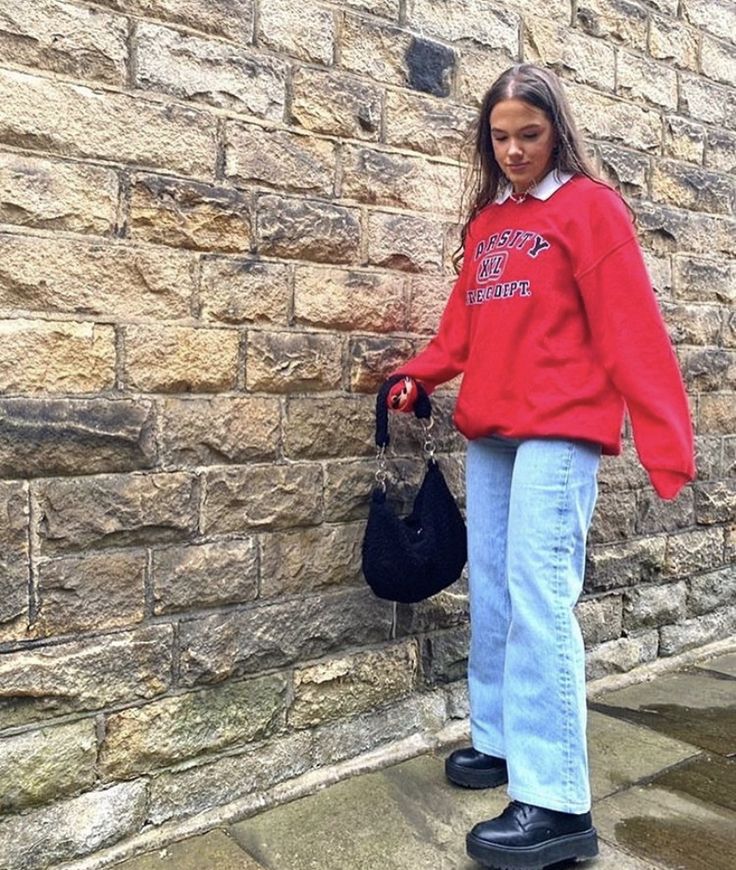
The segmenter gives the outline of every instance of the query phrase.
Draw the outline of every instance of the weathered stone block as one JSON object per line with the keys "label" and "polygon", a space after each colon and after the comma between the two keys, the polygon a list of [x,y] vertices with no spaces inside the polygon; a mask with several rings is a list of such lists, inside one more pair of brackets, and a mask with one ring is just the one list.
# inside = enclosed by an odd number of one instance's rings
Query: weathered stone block
{"label": "weathered stone block", "polygon": [[736,29],[736,10],[725,0],[684,0],[683,7],[683,17],[692,24],[725,39],[731,39]]}
{"label": "weathered stone block", "polygon": [[397,740],[417,733],[437,731],[446,721],[445,702],[439,693],[425,693],[396,701],[388,708],[333,722],[250,745],[244,752],[194,767],[177,769],[154,776],[150,783],[151,805],[148,817],[154,825],[169,819],[193,814],[269,788],[277,783],[314,769],[356,756],[390,740]]}
{"label": "weathered stone block", "polygon": [[617,54],[617,66],[616,71],[618,92],[629,99],[676,110],[678,101],[677,73],[667,66],[624,50],[619,50]]}
{"label": "weathered stone block", "polygon": [[647,485],[648,477],[638,458],[637,454],[631,441],[627,439],[623,442],[622,453],[618,456],[602,456],[598,476],[601,494],[613,491],[639,489]]}
{"label": "weathered stone block", "polygon": [[375,449],[374,435],[375,399],[369,396],[360,397],[294,398],[288,400],[284,428],[284,450],[288,458],[337,458],[372,454]]}
{"label": "weathered stone block", "polygon": [[153,580],[154,612],[158,614],[178,611],[198,607],[207,607],[246,602],[255,598],[258,593],[258,557],[255,539],[249,538],[245,540],[229,541],[153,550]]}
{"label": "weathered stone block", "polygon": [[695,517],[698,525],[729,522],[736,521],[736,479],[699,483],[695,488]]}
{"label": "weathered stone block", "polygon": [[21,631],[24,627],[28,609],[29,579],[29,504],[27,484],[6,482],[0,482],[0,639],[5,639],[6,634],[13,634],[13,624],[18,624]]}
{"label": "weathered stone block", "polygon": [[[707,440],[712,446],[712,461],[711,466],[715,469],[720,469],[723,476],[727,478],[736,476],[736,436],[727,436],[722,439],[723,447],[723,456],[722,465],[719,464],[720,452],[718,452],[717,445],[721,440],[718,436],[713,436]],[[708,475],[704,474],[708,467],[704,468],[703,479],[718,476],[718,472]],[[700,441],[700,437],[696,440]]]}
{"label": "weathered stone block", "polygon": [[552,18],[546,9],[547,17],[525,16],[523,36],[525,49],[525,60],[553,68],[556,73],[610,92],[614,91],[616,79],[616,54],[614,48],[603,41],[594,39],[578,30],[569,28],[567,20]]}
{"label": "weathered stone block", "polygon": [[228,678],[322,656],[342,648],[377,643],[388,639],[392,620],[391,604],[378,599],[366,590],[304,597],[296,608],[293,601],[262,606],[244,611],[213,615],[181,624],[180,683],[186,686],[209,682],[218,682]]}
{"label": "weathered stone block", "polygon": [[94,791],[23,814],[3,817],[0,821],[0,850],[7,865],[15,870],[40,870],[97,851],[139,831],[147,817],[147,787],[144,781],[117,784],[110,788]]}
{"label": "weathered stone block", "polygon": [[733,110],[735,101],[732,89],[712,82],[699,76],[680,74],[680,109],[695,118],[716,126],[723,126],[733,128],[736,124]]}
{"label": "weathered stone block", "polygon": [[150,781],[151,804],[148,818],[156,825],[174,818],[189,816],[265,790],[284,780],[296,777],[314,768],[311,731],[302,732],[268,739],[251,744],[241,754],[229,754],[222,758],[187,767],[183,766],[155,774]]}
{"label": "weathered stone block", "polygon": [[0,728],[12,727],[65,714],[151,698],[166,691],[171,680],[173,629],[167,624],[138,629],[132,632],[116,633],[95,638],[3,654],[0,660]]}
{"label": "weathered stone block", "polygon": [[197,487],[194,475],[181,472],[170,473],[103,475],[66,480],[52,479],[35,482],[31,492],[36,502],[40,546],[44,555],[78,549],[133,545],[182,539],[191,536],[197,528]]}
{"label": "weathered stone block", "polygon": [[202,265],[200,300],[202,308],[202,317],[209,321],[232,323],[268,322],[286,325],[288,320],[292,278],[290,269],[287,265],[239,259],[207,258]]}
{"label": "weathered stone block", "polygon": [[[332,522],[339,522],[367,518],[369,503],[369,496],[376,484],[375,475],[377,468],[375,459],[354,461],[329,463],[326,468],[326,482],[324,491],[325,509],[325,520]],[[391,504],[401,513],[408,513],[421,478],[423,463],[416,459],[389,458],[389,480]]]}
{"label": "weathered stone block", "polygon": [[593,91],[571,82],[566,82],[564,86],[569,98],[576,109],[576,117],[580,131],[585,136],[617,142],[627,147],[646,152],[654,152],[660,148],[662,140],[662,122],[659,112]]}
{"label": "weathered stone block", "polygon": [[366,203],[392,206],[431,213],[443,212],[455,216],[462,193],[462,171],[460,167],[395,153],[361,147],[347,146],[342,150],[342,197]]}
{"label": "weathered stone block", "polygon": [[380,212],[372,212],[369,217],[369,260],[372,264],[412,272],[438,272],[443,268],[443,228],[438,222],[426,218],[406,215]]}
{"label": "weathered stone block", "polygon": [[[685,254],[673,257],[674,286],[677,298],[701,302],[709,301],[729,304],[736,301],[736,267],[733,263],[725,262],[721,259],[707,259]],[[715,320],[712,308],[709,316]]]}
{"label": "weathered stone block", "polygon": [[249,331],[246,360],[246,388],[253,391],[284,392],[298,392],[339,389],[342,382],[343,341],[339,336],[316,333]]}
{"label": "weathered stone block", "polygon": [[650,18],[649,51],[653,57],[659,60],[672,61],[676,66],[698,72],[698,50],[700,38],[699,30],[688,26],[680,19],[667,18],[652,14]]}
{"label": "weathered stone block", "polygon": [[682,373],[688,390],[710,391],[736,388],[736,353],[719,348],[678,348],[678,356]]}
{"label": "weathered stone block", "polygon": [[387,144],[432,155],[459,160],[476,120],[476,113],[466,107],[403,90],[393,90],[386,93],[385,127]]}
{"label": "weathered stone block", "polygon": [[405,636],[413,636],[466,625],[469,618],[469,604],[467,579],[465,571],[460,579],[446,589],[426,600],[413,604],[398,604],[397,609],[396,632],[398,637]]}
{"label": "weathered stone block", "polygon": [[381,90],[370,84],[335,71],[328,72],[317,69],[299,68],[293,72],[291,115],[294,123],[311,131],[349,138],[375,140],[379,138],[383,98]]}
{"label": "weathered stone block", "polygon": [[668,332],[672,342],[678,345],[685,344],[714,346],[718,344],[721,326],[721,316],[718,308],[705,305],[673,304],[666,303],[661,306]]}
{"label": "weathered stone block", "polygon": [[489,8],[488,4],[479,0],[467,0],[462,5],[448,0],[415,0],[409,12],[409,24],[424,33],[452,42],[466,40],[490,47],[505,49],[511,56],[518,52],[519,17],[513,12],[497,8]]}
{"label": "weathered stone block", "polygon": [[704,616],[689,620],[678,625],[664,626],[660,631],[660,655],[664,656],[675,655],[693,648],[699,647],[714,641],[725,639],[732,635],[736,629],[736,605],[717,610]]}
{"label": "weathered stone block", "polygon": [[725,347],[736,348],[736,311],[725,311],[722,335],[722,343]]}
{"label": "weathered stone block", "polygon": [[586,589],[596,590],[635,585],[639,583],[656,581],[664,571],[665,563],[666,539],[662,537],[654,537],[614,545],[603,548],[595,547],[589,550],[586,571]]}
{"label": "weathered stone block", "polygon": [[228,329],[212,329],[150,325],[125,326],[124,332],[125,350],[123,375],[127,389],[147,391],[184,391],[207,392],[233,389],[236,385],[240,336],[237,331]]}
{"label": "weathered stone block", "polygon": [[668,585],[640,588],[625,591],[623,597],[623,626],[627,633],[641,629],[657,627],[682,620],[687,613],[686,600],[688,586],[683,582]]}
{"label": "weathered stone block", "polygon": [[638,494],[635,516],[635,535],[647,535],[665,531],[676,531],[683,528],[691,527],[695,524],[694,495],[692,488],[686,487],[675,500],[663,501],[650,486]]}
{"label": "weathered stone block", "polygon": [[309,464],[247,466],[208,470],[206,474],[206,496],[202,512],[203,533],[210,534],[240,533],[245,528],[287,528],[291,526],[318,524],[322,518],[322,507],[319,495],[322,489],[322,470],[320,466]]}
{"label": "weathered stone block", "polygon": [[353,270],[348,271],[308,266],[297,266],[295,276],[294,316],[297,323],[340,330],[380,332],[403,331],[405,323],[404,289],[405,279],[403,275]]}
{"label": "weathered stone block", "polygon": [[99,5],[104,5],[125,13],[176,23],[204,32],[222,36],[241,43],[250,42],[253,34],[254,0],[99,0]]}
{"label": "weathered stone block", "polygon": [[440,43],[417,37],[412,37],[405,55],[408,88],[440,97],[447,97],[451,93],[457,60],[457,56],[454,49]]}
{"label": "weathered stone block", "polygon": [[519,60],[518,52],[509,53],[504,50],[488,48],[474,48],[464,45],[458,59],[457,86],[460,100],[467,105],[479,106],[485,94],[499,75],[515,62]]}
{"label": "weathered stone block", "polygon": [[687,606],[690,615],[700,615],[736,604],[736,571],[732,564],[727,567],[691,578],[688,582]]}
{"label": "weathered stone block", "polygon": [[0,235],[0,307],[10,308],[119,316],[127,318],[169,318],[189,317],[189,298],[194,291],[193,260],[188,253],[131,247],[113,243],[91,243],[70,239],[27,236]]}
{"label": "weathered stone block", "polygon": [[60,229],[80,233],[108,234],[115,226],[117,210],[118,184],[117,176],[113,171],[99,167],[44,159],[33,156],[2,152],[0,156],[0,222],[28,227]]}
{"label": "weathered stone block", "polygon": [[639,231],[643,244],[660,253],[687,251],[711,255],[719,251],[728,254],[732,247],[733,236],[736,231],[736,221],[730,218],[693,212],[688,210],[651,203],[641,203],[637,211]]}
{"label": "weathered stone block", "polygon": [[162,401],[160,414],[161,450],[163,461],[176,465],[209,465],[227,462],[238,463],[276,458],[280,437],[280,407],[277,399],[265,397],[244,397],[217,396],[210,398],[170,398]]}
{"label": "weathered stone block", "polygon": [[582,632],[586,649],[594,647],[606,642],[620,638],[622,631],[622,595],[608,595],[603,597],[582,600],[575,606],[575,614]]}
{"label": "weathered stone block", "polygon": [[265,195],[258,198],[258,246],[261,253],[279,257],[324,261],[332,263],[353,263],[358,256],[360,237],[360,217],[357,209],[338,206],[315,200],[291,199],[273,195]]}
{"label": "weathered stone block", "polygon": [[618,639],[604,643],[590,651],[586,657],[586,678],[590,680],[597,679],[610,674],[627,672],[642,664],[652,661],[657,657],[658,652],[659,638],[657,630],[650,630],[637,635]]}
{"label": "weathered stone block", "polygon": [[736,136],[723,130],[708,130],[705,154],[705,166],[712,169],[732,173],[736,172]]}
{"label": "weathered stone block", "polygon": [[349,347],[350,371],[350,387],[353,392],[366,392],[375,393],[385,379],[388,373],[399,367],[406,360],[412,356],[413,344],[407,340],[379,338],[361,338],[351,340]]}
{"label": "weathered stone block", "polygon": [[422,276],[409,279],[409,293],[410,299],[407,326],[409,331],[433,336],[437,332],[442,314],[449,299],[456,276]]}
{"label": "weathered stone block", "polygon": [[640,195],[647,193],[649,170],[649,159],[638,153],[604,143],[599,146],[599,150],[602,168],[605,174],[617,188],[627,194]]}
{"label": "weathered stone block", "polygon": [[637,513],[637,506],[636,493],[615,491],[609,492],[602,491],[598,497],[588,537],[589,544],[598,544],[630,539],[634,535]]}
{"label": "weathered stone block", "polygon": [[469,641],[469,627],[466,625],[453,628],[448,631],[435,632],[424,640],[422,655],[422,676],[425,683],[432,686],[440,685],[464,679],[467,673]]}
{"label": "weathered stone block", "polygon": [[666,570],[667,575],[685,575],[695,571],[701,571],[720,566],[723,562],[723,538],[724,530],[720,528],[690,531],[669,536],[667,547]]}
{"label": "weathered stone block", "polygon": [[[719,40],[714,39],[704,34],[702,39],[701,54],[701,63],[702,73],[709,78],[731,85],[736,85],[736,47],[732,44]],[[730,38],[733,39],[733,33]]]}
{"label": "weathered stone block", "polygon": [[265,184],[305,193],[331,195],[334,189],[335,169],[335,145],[330,141],[289,131],[267,129],[254,125],[227,122],[225,126],[225,176],[237,184]]}
{"label": "weathered stone block", "polygon": [[323,722],[359,713],[408,695],[414,688],[418,664],[417,648],[414,641],[374,651],[356,653],[350,656],[324,661],[310,667],[296,669],[294,673],[294,697],[288,712],[288,725],[295,728],[312,727]]}
{"label": "weathered stone block", "polygon": [[723,175],[696,168],[689,164],[678,163],[671,161],[659,160],[654,163],[651,181],[652,198],[656,201],[668,202],[682,208],[728,215],[733,212],[736,195],[736,183]]}
{"label": "weathered stone block", "polygon": [[80,473],[89,474],[107,471],[124,471],[151,466],[156,460],[151,403],[142,401],[95,399],[20,399],[0,400],[0,477],[38,477]]}
{"label": "weathered stone block", "polygon": [[407,86],[406,56],[411,42],[411,36],[405,31],[346,13],[342,27],[340,47],[340,63],[343,68],[378,82],[383,82],[403,87]]}
{"label": "weathered stone block", "polygon": [[275,51],[296,56],[307,61],[331,65],[333,59],[335,36],[335,25],[334,14],[331,9],[318,6],[310,0],[270,0],[261,9],[256,37],[259,45]]}
{"label": "weathered stone block", "polygon": [[[721,463],[721,444],[722,440],[720,436],[696,435],[695,443],[696,480],[709,480],[716,477],[727,476],[734,471],[728,469],[727,465]],[[726,448],[728,439],[723,439]]]}
{"label": "weathered stone block", "polygon": [[728,435],[736,430],[736,396],[732,393],[705,394],[699,397],[698,410],[698,432],[704,434],[719,434]]}
{"label": "weathered stone block", "polygon": [[132,552],[116,552],[58,559],[40,563],[37,567],[37,616],[31,627],[34,637],[107,629],[131,625],[144,619],[145,577],[147,556],[144,551]]}
{"label": "weathered stone block", "polygon": [[650,251],[643,251],[644,260],[654,289],[659,300],[671,299],[672,293],[672,272],[670,258],[669,256],[658,256]]}
{"label": "weathered stone block", "polygon": [[342,0],[341,5],[350,8],[391,19],[398,20],[399,14],[400,0]]}
{"label": "weathered stone block", "polygon": [[77,157],[103,158],[117,162],[126,162],[200,177],[212,175],[216,157],[215,125],[211,116],[201,111],[177,105],[167,105],[143,99],[137,95],[108,92],[96,92],[88,88],[33,76],[20,71],[2,70],[0,74],[0,141],[13,146]]}
{"label": "weathered stone block", "polygon": [[[56,392],[68,393],[93,392],[111,389],[115,382],[115,332],[112,326],[89,323],[53,322],[22,319],[0,320],[0,391],[15,393]],[[18,360],[23,360],[23,366],[18,365]]]}
{"label": "weathered stone block", "polygon": [[705,147],[705,130],[702,126],[684,118],[673,115],[665,117],[664,132],[664,152],[667,156],[697,164],[702,164]]}
{"label": "weathered stone block", "polygon": [[14,736],[3,737],[0,758],[0,814],[12,813],[39,804],[47,803],[93,786],[96,780],[95,768],[97,751],[96,725],[93,718],[87,718],[71,724],[46,728]]}
{"label": "weathered stone block", "polygon": [[20,65],[48,70],[75,78],[96,80],[121,87],[126,84],[127,38],[126,18],[56,0],[44,0],[31,4],[18,0],[5,0],[0,28],[0,60]]}
{"label": "weathered stone block", "polygon": [[300,595],[306,592],[327,587],[360,585],[363,581],[361,570],[361,547],[364,527],[361,523],[345,525],[321,525],[314,528],[266,534],[261,537],[261,576],[260,597],[265,598],[289,595]]}
{"label": "weathered stone block", "polygon": [[236,252],[249,249],[252,241],[250,207],[249,199],[236,190],[153,175],[139,175],[134,178],[130,197],[129,234],[132,239],[191,249]]}
{"label": "weathered stone block", "polygon": [[148,772],[203,753],[213,752],[237,744],[263,738],[282,723],[285,703],[286,678],[276,674],[257,679],[163,699],[106,716],[105,736],[100,753],[100,766],[103,777],[107,779],[125,777]]}
{"label": "weathered stone block", "polygon": [[611,42],[628,45],[642,51],[646,49],[648,26],[648,15],[646,9],[627,0],[581,0],[577,6],[577,21],[584,31],[596,37],[607,37]]}
{"label": "weathered stone block", "polygon": [[272,57],[251,52],[217,40],[210,40],[151,24],[139,23],[136,32],[136,84],[142,88],[170,93],[176,97],[211,104],[217,107],[275,120],[282,120],[285,102],[287,67],[284,62]]}

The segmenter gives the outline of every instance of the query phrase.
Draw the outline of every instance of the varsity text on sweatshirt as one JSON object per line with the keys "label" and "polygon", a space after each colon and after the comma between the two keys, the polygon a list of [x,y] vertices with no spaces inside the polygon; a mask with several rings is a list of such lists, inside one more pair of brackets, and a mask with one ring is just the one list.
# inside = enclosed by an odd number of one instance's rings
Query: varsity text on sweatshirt
{"label": "varsity text on sweatshirt", "polygon": [[472,222],[466,240],[462,270],[446,305],[437,334],[422,352],[396,370],[420,380],[430,390],[459,374],[463,375],[453,418],[456,426],[469,440],[493,434],[514,438],[555,437],[598,442],[604,454],[619,455],[624,411],[628,407],[636,450],[659,496],[672,499],[695,474],[693,432],[688,401],[676,357],[657,303],[627,207],[615,190],[577,174],[545,201],[529,197],[520,203],[509,199],[488,205]]}

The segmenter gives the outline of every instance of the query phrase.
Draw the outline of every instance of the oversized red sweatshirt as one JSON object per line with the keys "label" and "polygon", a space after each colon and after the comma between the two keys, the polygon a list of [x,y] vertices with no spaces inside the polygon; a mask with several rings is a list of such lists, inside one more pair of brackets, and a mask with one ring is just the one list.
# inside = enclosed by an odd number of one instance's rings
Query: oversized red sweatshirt
{"label": "oversized red sweatshirt", "polygon": [[689,406],[680,371],[625,204],[616,192],[579,174],[557,188],[548,199],[507,200],[488,205],[471,224],[466,242],[463,266],[444,311],[437,334],[422,352],[396,370],[420,380],[429,390],[459,374],[463,375],[454,415],[455,425],[469,440],[494,434],[512,438],[555,437],[600,442],[604,454],[619,455],[624,409],[628,407],[636,450],[659,496],[674,499],[684,484],[695,478],[693,434]]}

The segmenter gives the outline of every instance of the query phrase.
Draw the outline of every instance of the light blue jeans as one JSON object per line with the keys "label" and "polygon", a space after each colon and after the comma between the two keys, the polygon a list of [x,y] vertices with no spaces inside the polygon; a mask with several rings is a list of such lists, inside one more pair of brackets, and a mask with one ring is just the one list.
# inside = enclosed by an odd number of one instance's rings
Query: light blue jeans
{"label": "light blue jeans", "polygon": [[591,807],[586,738],[587,719],[583,638],[573,610],[583,586],[586,538],[597,497],[597,477],[601,447],[591,442],[553,438],[509,439],[496,436],[469,441],[466,467],[471,639],[468,669],[472,745],[479,751],[508,760],[510,798],[567,813],[585,813]]}

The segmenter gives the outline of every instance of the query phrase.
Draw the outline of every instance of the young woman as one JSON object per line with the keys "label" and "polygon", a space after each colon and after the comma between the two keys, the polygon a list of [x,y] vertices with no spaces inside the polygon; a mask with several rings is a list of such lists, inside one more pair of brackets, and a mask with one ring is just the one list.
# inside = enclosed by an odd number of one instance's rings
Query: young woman
{"label": "young woman", "polygon": [[476,187],[462,235],[462,268],[435,335],[426,348],[397,371],[408,378],[389,395],[389,407],[410,411],[417,379],[429,390],[459,374],[463,374],[453,421],[468,440],[466,472],[471,634],[468,671],[472,746],[452,752],[445,764],[450,781],[467,787],[493,787],[507,782],[511,802],[499,817],[477,824],[467,837],[468,854],[486,866],[531,868],[597,854],[596,832],[592,824],[586,740],[586,708],[583,641],[573,610],[583,586],[586,537],[597,496],[597,472],[601,454],[619,455],[625,405],[629,412],[637,453],[661,499],[672,499],[695,475],[690,410],[678,365],[647,273],[628,208],[617,192],[595,176],[558,79],[550,72],[531,64],[518,64],[503,73],[483,98],[476,134]]}

